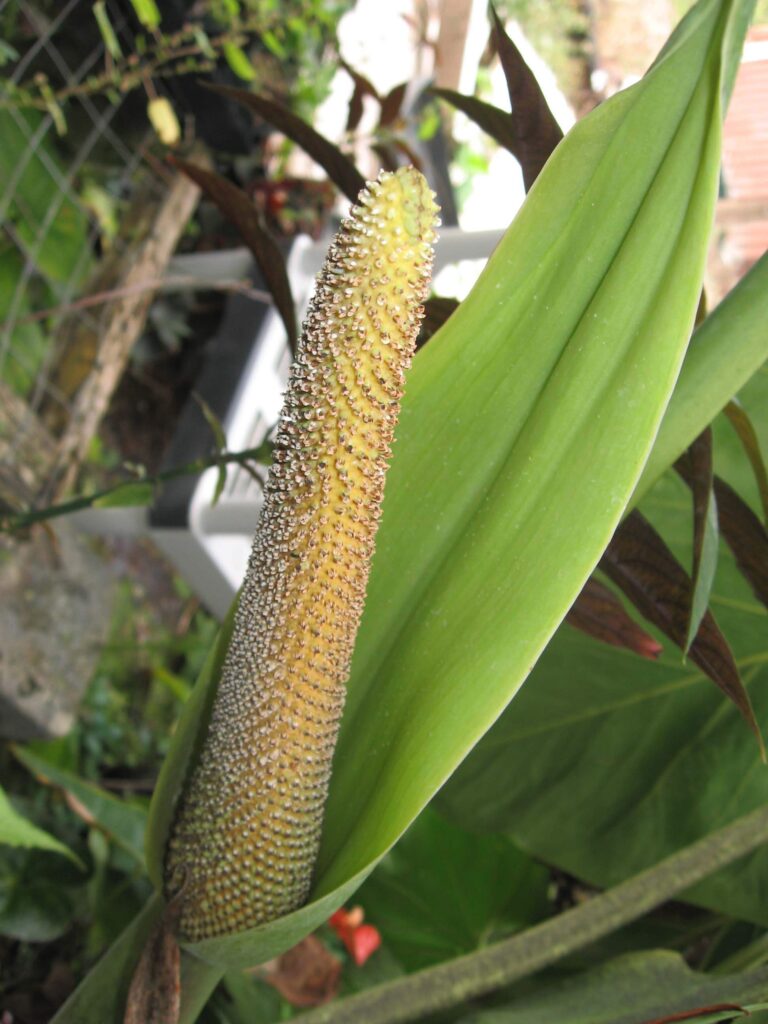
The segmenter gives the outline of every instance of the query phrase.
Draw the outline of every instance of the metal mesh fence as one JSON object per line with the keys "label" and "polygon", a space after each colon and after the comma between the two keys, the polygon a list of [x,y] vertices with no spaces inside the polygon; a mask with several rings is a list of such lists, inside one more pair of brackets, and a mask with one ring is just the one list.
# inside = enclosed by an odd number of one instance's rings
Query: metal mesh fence
{"label": "metal mesh fence", "polygon": [[[178,119],[191,129],[184,133],[185,152],[193,161],[207,150],[245,160],[243,174],[252,174],[265,133],[249,113],[201,86],[201,77],[214,84],[242,85],[243,80],[295,85],[305,104],[319,103],[335,65],[324,58],[335,46],[334,27],[346,1],[327,6],[323,0],[251,0],[230,8],[213,0],[168,0],[157,7],[127,0],[0,0],[0,487],[0,510],[7,501],[4,479],[19,462],[20,439],[48,432],[55,469],[39,497],[44,502],[68,489],[112,393],[132,346],[143,329],[150,297],[164,278],[166,265],[198,198],[195,186],[162,163],[163,143],[179,139]],[[129,310],[128,292],[146,297]],[[173,315],[171,299],[165,301],[166,325]],[[98,390],[98,403],[89,414],[90,395]],[[175,283],[189,291],[201,282]]]}
{"label": "metal mesh fence", "polygon": [[[64,319],[98,333],[100,304],[78,303],[98,269],[108,247],[111,260],[118,261],[129,241],[107,224],[111,213],[116,224],[135,190],[138,170],[147,155],[148,125],[129,93],[114,88],[101,94],[92,90],[86,80],[104,68],[111,58],[96,27],[91,3],[86,0],[70,0],[62,6],[15,0],[0,0],[0,35],[7,40],[0,96],[0,132],[3,154],[0,158],[0,376],[12,431],[24,434],[26,417],[36,417],[45,401],[53,401],[67,416],[73,397],[55,381],[56,336]],[[113,29],[130,45],[133,30],[119,4],[106,5]],[[159,194],[164,183],[154,174],[142,175],[142,187]],[[0,459],[11,462],[21,446],[5,444]],[[125,137],[126,105],[133,102],[132,131]]]}

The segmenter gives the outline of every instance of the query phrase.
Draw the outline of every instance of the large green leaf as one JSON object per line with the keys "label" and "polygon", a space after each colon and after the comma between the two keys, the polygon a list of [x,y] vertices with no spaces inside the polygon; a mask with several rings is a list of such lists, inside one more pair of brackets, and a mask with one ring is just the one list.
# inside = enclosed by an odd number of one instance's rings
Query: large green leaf
{"label": "large green leaf", "polygon": [[478,836],[448,823],[428,807],[359,890],[355,900],[364,907],[366,918],[380,930],[385,944],[409,971],[465,954],[544,918],[550,910],[547,895],[551,874],[502,836]]}
{"label": "large green leaf", "polygon": [[580,122],[555,152],[471,294],[416,360],[408,382],[363,621],[357,642],[319,861],[318,892],[325,893],[382,854],[492,723],[521,685],[606,545],[639,476],[675,380],[694,319],[717,176],[720,123],[720,45],[732,5],[698,4],[648,77]]}
{"label": "large green leaf", "polygon": [[[665,950],[620,957],[589,971],[563,977],[549,977],[526,994],[514,998],[505,1006],[473,1013],[461,1018],[460,1024],[573,1024],[635,1024],[639,1021],[657,1020],[663,1016],[729,1003],[735,1006],[762,1002],[768,989],[768,968],[764,966],[739,975],[727,976],[709,976],[691,970],[680,955]],[[734,1008],[695,1020],[702,1022],[727,1021],[747,1015]]]}
{"label": "large green leaf", "polygon": [[[683,664],[677,651],[666,651],[657,663],[597,643],[563,626],[540,661],[529,684],[455,774],[439,798],[439,806],[465,827],[506,831],[529,852],[597,885],[610,885],[654,863],[666,855],[768,801],[768,772],[737,710],[727,704],[695,666]],[[731,643],[760,722],[768,720],[768,615],[751,593],[728,553],[722,552],[712,596],[713,610]],[[700,884],[692,895],[702,904],[741,918],[768,924],[768,849]],[[661,480],[644,505],[681,556],[689,539],[688,497],[682,483],[670,475]]]}
{"label": "large green leaf", "polygon": [[[397,977],[347,998],[341,1004],[319,1007],[305,1016],[305,1024],[391,1024],[423,1020],[441,1010],[450,1010],[473,999],[489,996],[550,968],[611,934],[679,895],[682,889],[757,849],[768,841],[768,808],[761,807],[606,892],[581,901],[565,911],[494,944],[458,958],[403,976]],[[749,957],[759,956],[762,950],[753,948]]]}

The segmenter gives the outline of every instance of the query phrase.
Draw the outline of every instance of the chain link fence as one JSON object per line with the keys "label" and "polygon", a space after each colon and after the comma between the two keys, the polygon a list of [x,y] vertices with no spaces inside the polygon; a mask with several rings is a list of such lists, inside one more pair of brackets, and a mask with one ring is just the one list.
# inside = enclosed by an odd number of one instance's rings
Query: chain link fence
{"label": "chain link fence", "polygon": [[[25,473],[17,458],[25,449],[24,438],[39,436],[41,426],[55,438],[67,428],[77,388],[92,367],[95,345],[104,327],[104,299],[119,282],[122,266],[132,248],[130,217],[124,222],[141,181],[142,204],[151,206],[163,194],[163,182],[155,172],[138,173],[146,165],[151,132],[141,105],[132,94],[115,89],[94,90],[92,81],[112,59],[95,21],[92,5],[84,0],[71,0],[62,6],[6,0],[0,4],[0,24],[4,41],[0,121],[2,139],[0,199],[0,380],[3,389],[2,442],[0,458],[7,477]],[[118,4],[109,4],[108,17],[115,34],[130,45],[136,38],[128,17]]]}

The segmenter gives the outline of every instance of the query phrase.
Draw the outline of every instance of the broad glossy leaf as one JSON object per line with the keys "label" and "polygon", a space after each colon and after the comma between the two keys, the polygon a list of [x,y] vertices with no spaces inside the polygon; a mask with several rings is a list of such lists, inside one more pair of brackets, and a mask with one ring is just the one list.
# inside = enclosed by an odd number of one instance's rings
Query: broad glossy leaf
{"label": "broad glossy leaf", "polygon": [[[548,975],[526,993],[510,1000],[507,1005],[484,1011],[477,1011],[461,1018],[460,1024],[574,1024],[635,1024],[708,1006],[712,1015],[705,1019],[711,1022],[731,1020],[745,1015],[737,1007],[762,1000],[768,984],[768,969],[764,966],[742,974],[727,976],[706,975],[692,970],[680,955],[669,951],[655,951],[619,957],[589,971],[564,976]],[[727,1004],[737,1009],[724,1014],[713,1011],[713,1004]],[[700,1015],[696,1024],[702,1024]]]}
{"label": "broad glossy leaf", "polygon": [[[223,215],[233,223],[250,249],[286,329],[291,350],[295,348],[298,335],[294,303],[284,257],[276,241],[262,223],[260,215],[254,203],[244,191],[220,175],[177,158],[171,158],[171,162],[195,182],[217,206]],[[220,444],[217,436],[220,449],[226,446]]]}
{"label": "broad glossy leaf", "polygon": [[693,554],[691,576],[692,589],[684,649],[687,654],[696,636],[707,609],[717,560],[718,540],[718,526],[716,502],[713,491],[713,474],[712,431],[708,427],[676,462],[676,468],[691,490],[693,498]]}
{"label": "broad glossy leaf", "polygon": [[[752,468],[741,443],[724,414],[715,418],[712,425],[715,442],[715,473],[732,487],[747,502],[758,517],[762,517],[762,505],[758,486]],[[739,392],[738,399],[746,407],[760,439],[768,439],[768,404],[763,400],[768,391],[768,357],[765,362]]]}
{"label": "broad glossy leaf", "polygon": [[646,632],[629,616],[617,595],[597,579],[590,578],[565,617],[565,622],[589,636],[608,644],[626,648],[643,657],[655,659],[662,650],[662,645]]}
{"label": "broad glossy leaf", "polygon": [[[652,526],[638,511],[634,510],[618,528],[600,562],[600,567],[644,616],[684,651],[686,645],[692,593],[691,581],[678,561]],[[705,610],[695,638],[688,652],[690,657],[738,708],[762,745],[761,735],[748,696],[729,646],[713,615]]]}
{"label": "broad glossy leaf", "polygon": [[400,113],[401,108],[409,82],[404,82],[396,85],[383,97],[381,104],[381,112],[379,121],[380,127],[385,127],[390,126]]}
{"label": "broad glossy leaf", "polygon": [[615,887],[508,938],[467,955],[408,975],[354,996],[337,1006],[318,1007],[305,1017],[305,1024],[355,1024],[363,1019],[370,1024],[389,1024],[421,1020],[439,1011],[450,1010],[468,1000],[488,996],[565,961],[569,954],[579,954],[584,948],[677,896],[685,884],[710,876],[719,867],[734,863],[768,842],[768,808],[761,807]]}
{"label": "broad glossy leaf", "polygon": [[516,140],[517,151],[515,155],[520,162],[526,190],[530,189],[544,165],[562,137],[562,131],[557,123],[533,74],[515,45],[508,36],[495,10],[492,6],[493,37],[507,82],[511,105],[511,114]]}
{"label": "broad glossy leaf", "polygon": [[350,200],[356,201],[359,191],[365,186],[365,181],[349,158],[335,145],[327,140],[286,107],[276,102],[246,91],[229,87],[209,85],[207,87],[244,105],[300,146],[325,170],[329,177]]}
{"label": "broad glossy leaf", "polygon": [[[37,370],[43,364],[46,353],[49,349],[49,341],[39,322],[24,322],[24,318],[30,311],[29,296],[22,294],[24,289],[22,282],[25,262],[21,254],[13,243],[6,239],[0,241],[0,321],[5,322],[15,309],[15,316],[22,321],[16,323],[8,341],[8,357],[3,363],[3,382],[19,395],[26,395],[34,386]],[[0,173],[4,173],[1,163]]]}
{"label": "broad glossy leaf", "polygon": [[231,971],[224,976],[222,986],[214,997],[206,1006],[206,1018],[210,1018],[211,1024],[273,1024],[284,1010],[284,1004],[277,990],[243,972]]}
{"label": "broad glossy leaf", "polygon": [[[658,861],[662,857],[768,801],[768,775],[738,713],[695,667],[683,665],[677,653],[665,651],[656,663],[592,641],[571,630],[561,629],[536,667],[527,686],[453,776],[439,797],[438,807],[466,828],[505,830],[523,849],[593,884],[607,887]],[[768,721],[768,613],[753,598],[729,555],[722,552],[711,603],[732,645],[759,722]],[[768,924],[764,895],[768,871],[768,850],[760,850],[742,863],[707,880],[690,895],[700,904],[736,917]],[[668,474],[647,499],[645,509],[660,524],[679,558],[691,550],[685,513],[689,500],[682,482]]]}
{"label": "broad glossy leaf", "polygon": [[359,890],[354,900],[365,909],[365,918],[381,932],[384,943],[408,970],[414,970],[467,953],[518,930],[548,915],[549,872],[500,836],[477,836],[445,821],[433,810],[427,808]]}

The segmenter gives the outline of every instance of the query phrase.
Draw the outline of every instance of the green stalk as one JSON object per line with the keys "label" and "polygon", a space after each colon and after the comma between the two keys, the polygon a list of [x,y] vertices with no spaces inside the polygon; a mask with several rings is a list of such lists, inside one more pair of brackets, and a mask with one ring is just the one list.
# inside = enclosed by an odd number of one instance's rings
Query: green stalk
{"label": "green stalk", "polygon": [[698,841],[591,900],[493,946],[376,987],[337,1003],[331,1003],[302,1016],[302,1024],[404,1024],[500,989],[537,972],[635,920],[768,841],[768,808],[763,807]]}

